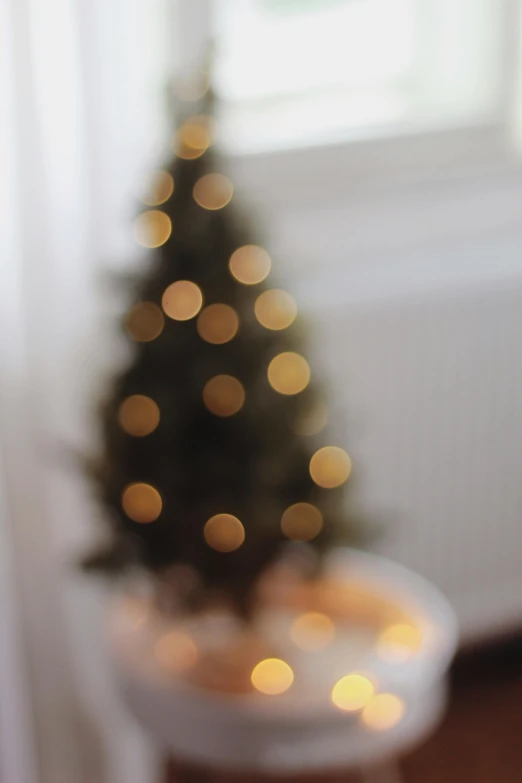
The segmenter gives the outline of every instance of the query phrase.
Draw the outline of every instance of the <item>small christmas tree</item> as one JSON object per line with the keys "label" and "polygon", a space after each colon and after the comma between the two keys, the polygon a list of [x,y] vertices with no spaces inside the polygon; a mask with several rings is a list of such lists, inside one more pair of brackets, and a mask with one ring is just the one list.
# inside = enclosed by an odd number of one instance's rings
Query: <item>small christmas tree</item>
{"label": "small christmas tree", "polygon": [[[294,298],[271,284],[271,260],[267,252],[252,240],[242,216],[237,213],[233,187],[212,147],[209,92],[201,103],[193,104],[176,134],[174,161],[156,174],[154,184],[135,223],[136,241],[151,250],[152,265],[138,286],[123,325],[134,349],[131,364],[117,378],[103,410],[104,453],[92,466],[92,473],[110,517],[112,539],[108,549],[89,558],[89,565],[118,571],[137,561],[158,576],[192,574],[182,599],[195,608],[221,596],[241,614],[249,614],[258,578],[277,560],[290,542],[309,542],[316,553],[329,547],[341,534],[345,539],[350,530],[342,508],[342,488],[352,469],[348,455],[336,446],[322,446],[315,439],[326,423],[326,411],[309,364],[301,352],[301,333]],[[176,577],[169,582],[175,591]]]}

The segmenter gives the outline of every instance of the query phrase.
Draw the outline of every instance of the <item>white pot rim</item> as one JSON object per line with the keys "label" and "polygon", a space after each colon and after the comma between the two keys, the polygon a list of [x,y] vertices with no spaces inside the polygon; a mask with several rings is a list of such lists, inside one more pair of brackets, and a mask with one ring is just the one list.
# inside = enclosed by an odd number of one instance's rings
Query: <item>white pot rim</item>
{"label": "white pot rim", "polygon": [[[443,677],[457,648],[458,632],[455,615],[447,599],[427,580],[403,566],[374,554],[347,548],[339,548],[326,557],[325,575],[341,579],[346,576],[366,583],[406,609],[412,616],[426,619],[435,630],[434,638],[414,658],[403,664],[386,663],[372,650],[357,669],[374,674],[381,690],[406,696],[428,690]],[[180,709],[187,703],[198,706],[203,710],[218,711],[222,717],[229,713],[234,716],[242,715],[245,720],[274,723],[301,724],[319,718],[332,721],[351,719],[333,706],[329,698],[319,701],[300,698],[296,689],[274,699],[257,693],[243,694],[232,694],[203,690],[180,679],[174,679],[164,674],[141,642],[152,630],[145,627],[129,635],[109,630],[109,642],[118,677],[123,684],[135,679],[141,681],[141,686],[179,703]],[[117,613],[126,611],[120,595],[113,608]]]}
{"label": "white pot rim", "polygon": [[[425,617],[435,630],[430,644],[404,665],[387,664],[374,655],[369,655],[363,666],[377,674],[379,692],[395,693],[402,701],[405,711],[398,723],[384,731],[374,732],[363,722],[364,714],[344,712],[333,706],[329,691],[319,700],[300,698],[297,689],[273,698],[259,694],[223,695],[197,688],[166,678],[151,654],[150,634],[155,632],[145,624],[129,636],[112,623],[109,635],[110,647],[122,693],[132,713],[161,746],[175,756],[198,764],[241,770],[296,773],[305,771],[364,766],[404,752],[428,735],[442,715],[446,700],[445,674],[457,646],[458,636],[455,615],[448,602],[436,588],[423,578],[406,568],[379,556],[350,549],[341,549],[331,553],[326,562],[326,574],[338,578],[344,575],[367,582],[407,608],[409,613]],[[121,611],[123,606],[121,597],[115,607]]]}

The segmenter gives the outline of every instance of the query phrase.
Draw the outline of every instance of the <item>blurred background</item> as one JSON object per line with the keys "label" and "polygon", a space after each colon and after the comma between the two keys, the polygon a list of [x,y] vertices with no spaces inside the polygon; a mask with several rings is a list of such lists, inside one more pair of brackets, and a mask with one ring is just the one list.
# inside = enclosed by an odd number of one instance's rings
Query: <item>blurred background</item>
{"label": "blurred background", "polygon": [[[91,541],[98,512],[82,479],[68,463],[67,448],[86,449],[96,442],[92,411],[101,380],[120,358],[114,321],[124,304],[110,273],[135,271],[139,263],[130,229],[139,192],[168,147],[172,126],[169,84],[199,67],[210,43],[214,52],[219,144],[228,157],[229,172],[263,230],[282,279],[312,320],[315,357],[330,381],[342,432],[363,472],[359,502],[384,524],[372,548],[423,573],[446,593],[458,613],[465,647],[493,641],[522,629],[522,251],[522,15],[517,0],[0,0],[0,261],[2,272],[0,291],[0,778],[3,783],[151,783],[156,755],[118,704],[104,655],[102,631],[106,589],[76,572],[75,561]],[[464,774],[460,779],[517,782],[520,771],[502,779],[492,767],[484,778]],[[497,691],[488,683],[492,705]]]}

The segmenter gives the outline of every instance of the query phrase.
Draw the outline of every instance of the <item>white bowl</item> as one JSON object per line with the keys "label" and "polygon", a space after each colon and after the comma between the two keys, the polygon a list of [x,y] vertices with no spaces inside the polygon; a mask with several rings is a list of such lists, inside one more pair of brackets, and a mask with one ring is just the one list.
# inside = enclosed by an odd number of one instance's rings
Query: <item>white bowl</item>
{"label": "white bowl", "polygon": [[[154,652],[158,638],[165,632],[165,621],[153,613],[139,612],[124,596],[116,602],[109,627],[110,647],[123,697],[134,716],[161,746],[173,756],[202,765],[273,772],[294,772],[366,766],[400,754],[426,737],[439,721],[446,702],[445,676],[458,642],[456,618],[446,599],[426,580],[403,567],[378,556],[342,548],[329,555],[325,575],[336,580],[355,580],[399,606],[423,630],[421,646],[403,660],[386,655],[373,642],[365,645],[347,629],[337,635],[333,643],[323,651],[307,653],[294,649],[285,632],[285,612],[265,616],[260,627],[280,641],[284,659],[290,663],[296,677],[291,688],[279,696],[268,696],[255,692],[244,694],[224,694],[195,687],[183,676],[167,675],[158,665]],[[331,691],[338,678],[354,670],[364,673],[375,683],[376,693],[391,693],[398,697],[404,709],[402,717],[383,731],[365,725],[364,713],[339,710],[332,702]],[[197,638],[199,620],[193,618],[183,624]]]}

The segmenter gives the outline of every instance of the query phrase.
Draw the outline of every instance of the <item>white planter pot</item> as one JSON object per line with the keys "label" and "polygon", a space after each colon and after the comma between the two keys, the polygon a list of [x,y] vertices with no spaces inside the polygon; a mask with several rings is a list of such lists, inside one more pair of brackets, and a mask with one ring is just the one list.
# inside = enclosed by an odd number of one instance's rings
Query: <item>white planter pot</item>
{"label": "white planter pot", "polygon": [[[340,632],[326,649],[310,653],[297,650],[285,630],[286,615],[277,616],[275,611],[260,625],[280,643],[283,657],[291,664],[295,677],[292,687],[278,696],[268,696],[255,691],[245,694],[219,693],[198,688],[181,676],[167,675],[158,664],[154,652],[158,640],[165,631],[164,621],[153,615],[139,615],[124,598],[117,601],[109,628],[110,646],[121,691],[129,709],[150,734],[171,755],[202,765],[273,772],[294,772],[346,767],[364,767],[400,754],[430,734],[443,713],[446,697],[445,675],[457,645],[457,629],[454,613],[439,591],[421,577],[396,564],[377,556],[342,548],[329,557],[325,573],[329,579],[355,581],[392,602],[420,629],[419,643],[415,650],[387,648],[375,639],[361,645],[361,634],[351,635],[350,627]],[[336,681],[355,670],[371,680],[375,689],[372,709],[345,711],[334,705],[331,695]],[[198,637],[197,619],[184,624]],[[395,696],[385,704],[382,693]]]}

